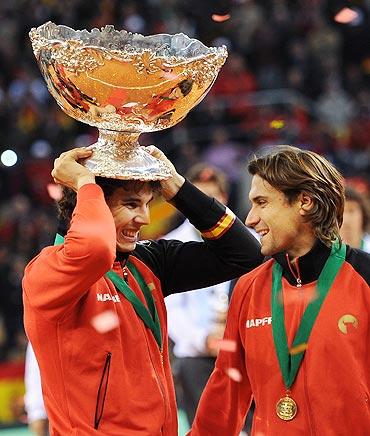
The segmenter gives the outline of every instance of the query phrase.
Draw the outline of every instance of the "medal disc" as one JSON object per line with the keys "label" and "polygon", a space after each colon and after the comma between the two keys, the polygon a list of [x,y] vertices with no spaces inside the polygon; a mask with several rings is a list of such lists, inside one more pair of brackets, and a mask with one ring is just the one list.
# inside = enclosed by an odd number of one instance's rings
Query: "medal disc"
{"label": "medal disc", "polygon": [[277,402],[276,407],[276,412],[278,417],[283,420],[287,421],[291,420],[296,416],[297,412],[297,405],[296,403],[290,396],[286,395],[286,396],[282,398]]}

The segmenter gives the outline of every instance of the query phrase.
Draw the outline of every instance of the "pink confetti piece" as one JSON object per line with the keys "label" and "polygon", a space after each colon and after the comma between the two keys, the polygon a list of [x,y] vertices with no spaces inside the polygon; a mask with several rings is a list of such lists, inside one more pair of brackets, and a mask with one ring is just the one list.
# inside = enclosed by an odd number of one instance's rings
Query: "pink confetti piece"
{"label": "pink confetti piece", "polygon": [[224,22],[230,19],[231,15],[229,14],[220,15],[218,14],[212,14],[212,20],[216,22]]}
{"label": "pink confetti piece", "polygon": [[334,20],[339,23],[344,24],[348,24],[352,22],[358,18],[359,16],[358,12],[352,9],[346,7],[342,9],[335,15]]}
{"label": "pink confetti piece", "polygon": [[212,343],[212,348],[217,348],[215,349],[220,350],[228,352],[235,352],[237,348],[237,346],[236,341],[232,340],[224,339],[218,339],[220,340],[215,339]]}
{"label": "pink confetti piece", "polygon": [[94,328],[100,333],[105,333],[110,331],[118,327],[119,325],[119,319],[115,312],[111,310],[107,310],[95,316],[91,319],[91,323]]}
{"label": "pink confetti piece", "polygon": [[51,199],[58,201],[61,199],[62,195],[62,188],[60,185],[52,183],[49,183],[47,186],[47,191]]}

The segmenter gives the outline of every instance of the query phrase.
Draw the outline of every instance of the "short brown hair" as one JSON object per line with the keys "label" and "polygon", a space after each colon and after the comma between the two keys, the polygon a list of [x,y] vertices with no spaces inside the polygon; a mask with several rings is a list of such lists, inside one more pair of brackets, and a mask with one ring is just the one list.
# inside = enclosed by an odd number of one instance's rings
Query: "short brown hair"
{"label": "short brown hair", "polygon": [[210,182],[215,183],[223,194],[228,194],[229,188],[229,184],[225,173],[221,170],[213,166],[206,163],[199,163],[192,166],[188,171],[186,175],[188,179],[193,183],[201,182],[206,183]]}
{"label": "short brown hair", "polygon": [[285,146],[277,146],[268,154],[259,157],[255,156],[248,165],[248,170],[251,175],[258,175],[279,191],[283,192],[289,203],[295,201],[301,193],[307,194],[314,202],[314,207],[307,213],[307,220],[313,224],[315,236],[329,247],[335,239],[341,240],[339,230],[343,220],[344,203],[345,199],[343,177],[340,173],[328,160],[314,152],[287,145]]}

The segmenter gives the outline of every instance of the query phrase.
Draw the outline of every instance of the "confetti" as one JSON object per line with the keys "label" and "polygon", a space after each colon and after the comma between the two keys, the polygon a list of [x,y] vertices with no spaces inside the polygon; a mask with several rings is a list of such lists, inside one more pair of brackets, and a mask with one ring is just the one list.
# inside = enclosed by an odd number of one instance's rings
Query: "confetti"
{"label": "confetti", "polygon": [[354,10],[346,7],[342,9],[335,15],[334,20],[339,23],[342,24],[348,24],[354,21],[359,18],[359,13]]}
{"label": "confetti", "polygon": [[50,198],[56,201],[58,201],[61,199],[62,195],[62,189],[60,185],[52,183],[49,183],[47,186],[47,191]]}
{"label": "confetti", "polygon": [[285,122],[282,120],[272,120],[270,123],[270,127],[274,129],[281,129],[285,126]]}
{"label": "confetti", "polygon": [[213,339],[209,339],[208,345],[210,349],[217,350],[217,352],[221,350],[223,351],[230,352],[235,352],[237,348],[237,346],[236,341],[232,340],[222,339],[211,338]]}
{"label": "confetti", "polygon": [[231,15],[230,14],[220,15],[216,14],[212,14],[212,20],[216,22],[224,22],[230,19]]}
{"label": "confetti", "polygon": [[175,80],[179,78],[180,76],[180,74],[176,73],[171,72],[173,71],[165,71],[162,75],[162,77],[167,79],[170,80]]}
{"label": "confetti", "polygon": [[300,353],[306,350],[307,348],[307,343],[303,343],[291,348],[290,349],[289,351],[291,355],[295,355]]}
{"label": "confetti", "polygon": [[91,319],[91,323],[92,325],[98,332],[103,334],[116,328],[119,326],[119,319],[115,312],[111,310],[107,310],[97,315]]}
{"label": "confetti", "polygon": [[229,368],[226,370],[226,374],[234,381],[237,382],[241,382],[242,378],[242,376],[239,370],[235,368]]}

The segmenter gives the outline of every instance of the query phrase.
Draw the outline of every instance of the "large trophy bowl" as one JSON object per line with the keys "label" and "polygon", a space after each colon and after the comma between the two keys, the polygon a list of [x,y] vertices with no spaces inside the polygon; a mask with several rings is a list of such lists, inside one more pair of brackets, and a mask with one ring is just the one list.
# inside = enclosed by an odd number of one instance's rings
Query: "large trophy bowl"
{"label": "large trophy bowl", "polygon": [[93,145],[94,155],[84,163],[95,175],[112,178],[146,180],[161,180],[170,177],[170,171],[163,162],[151,156],[138,142],[139,133],[165,129],[174,125],[183,119],[192,108],[202,100],[210,89],[227,57],[226,47],[208,48],[196,39],[192,39],[181,33],[176,35],[160,34],[148,36],[115,30],[113,26],[108,25],[101,29],[85,30],[74,30],[68,27],[48,22],[37,28],[33,28],[30,33],[33,50],[50,92],[64,112],[79,121],[99,128],[99,140]]}

